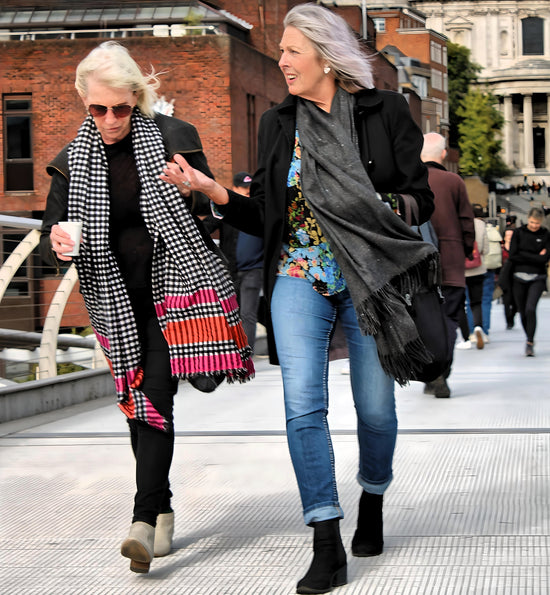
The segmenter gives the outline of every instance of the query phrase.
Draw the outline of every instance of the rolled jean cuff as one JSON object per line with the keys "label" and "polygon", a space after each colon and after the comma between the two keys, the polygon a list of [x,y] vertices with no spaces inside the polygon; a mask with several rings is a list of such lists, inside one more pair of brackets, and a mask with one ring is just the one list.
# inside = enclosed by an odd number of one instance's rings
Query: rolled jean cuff
{"label": "rolled jean cuff", "polygon": [[305,524],[309,526],[313,523],[337,518],[344,519],[344,514],[343,509],[338,505],[329,505],[307,511],[304,511],[304,518]]}
{"label": "rolled jean cuff", "polygon": [[373,483],[368,481],[364,479],[358,473],[357,480],[365,492],[378,495],[383,495],[393,479],[393,473],[386,481],[379,483]]}

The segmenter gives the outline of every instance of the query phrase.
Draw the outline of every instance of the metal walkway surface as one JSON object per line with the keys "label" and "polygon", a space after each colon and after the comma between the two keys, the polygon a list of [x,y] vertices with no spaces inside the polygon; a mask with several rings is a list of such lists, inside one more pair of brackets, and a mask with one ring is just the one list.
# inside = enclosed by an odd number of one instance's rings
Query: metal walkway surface
{"label": "metal walkway surface", "polygon": [[[171,477],[176,518],[175,547],[171,555],[153,561],[149,575],[134,574],[118,551],[130,525],[134,488],[134,465],[123,415],[109,398],[0,426],[0,593],[12,595],[81,594],[290,595],[311,561],[312,531],[303,524],[298,493],[285,441],[280,370],[260,358],[256,378],[245,385],[221,386],[214,394],[201,394],[182,382],[176,403],[176,445]],[[424,395],[420,382],[396,390],[400,430],[394,464],[395,478],[385,496],[385,550],[378,558],[348,558],[348,585],[333,590],[336,595],[546,594],[550,592],[550,296],[540,301],[534,359],[524,357],[524,334],[518,319],[513,330],[505,330],[502,306],[493,304],[490,343],[482,350],[456,351],[450,400]],[[348,376],[341,374],[342,361],[330,363],[331,410],[329,417],[333,434],[341,503],[346,513],[341,529],[348,554],[355,526],[360,489],[355,480],[357,457],[354,416]]]}

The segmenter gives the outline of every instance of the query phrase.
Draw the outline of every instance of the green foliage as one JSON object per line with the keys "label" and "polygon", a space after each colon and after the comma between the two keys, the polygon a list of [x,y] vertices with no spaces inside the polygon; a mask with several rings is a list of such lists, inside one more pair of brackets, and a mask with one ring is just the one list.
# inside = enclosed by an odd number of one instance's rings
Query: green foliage
{"label": "green foliage", "polygon": [[455,147],[459,145],[459,126],[461,119],[457,112],[460,108],[460,104],[468,92],[471,85],[476,83],[478,79],[478,74],[483,69],[480,65],[471,61],[471,51],[467,48],[456,43],[449,42],[447,46],[448,54],[448,91],[450,128],[449,133],[449,145]]}
{"label": "green foliage", "polygon": [[461,121],[458,126],[460,157],[460,173],[465,176],[478,175],[485,183],[492,179],[508,175],[510,171],[500,157],[502,145],[499,134],[504,122],[504,118],[494,106],[496,99],[492,94],[479,90],[469,90],[462,99],[459,107],[456,112]]}

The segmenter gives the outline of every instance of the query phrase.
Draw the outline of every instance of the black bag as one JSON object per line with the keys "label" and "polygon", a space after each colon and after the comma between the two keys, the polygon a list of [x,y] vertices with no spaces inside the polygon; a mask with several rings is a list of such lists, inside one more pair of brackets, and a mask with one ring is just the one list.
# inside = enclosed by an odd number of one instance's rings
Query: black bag
{"label": "black bag", "polygon": [[[430,288],[424,287],[414,296],[408,310],[416,326],[418,334],[432,358],[431,363],[425,364],[422,369],[410,379],[426,383],[431,382],[448,370],[451,362],[453,345],[450,345],[448,324],[444,308],[444,299],[440,287],[436,286]],[[419,221],[418,205],[413,197],[405,201],[406,223],[411,226]]]}
{"label": "black bag", "polygon": [[451,360],[448,324],[444,309],[444,298],[439,287],[423,288],[412,298],[412,304],[407,308],[415,324],[420,338],[429,352],[432,356],[432,361],[425,366],[410,379],[426,383],[431,382],[447,371]]}

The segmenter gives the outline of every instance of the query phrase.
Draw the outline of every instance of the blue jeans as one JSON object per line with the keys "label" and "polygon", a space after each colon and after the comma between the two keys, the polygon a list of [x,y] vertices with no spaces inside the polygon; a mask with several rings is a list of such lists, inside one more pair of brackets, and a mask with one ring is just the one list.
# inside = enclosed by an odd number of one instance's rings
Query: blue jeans
{"label": "blue jeans", "polygon": [[[494,270],[488,270],[484,275],[483,281],[482,300],[481,308],[482,312],[482,326],[483,332],[487,335],[489,335],[492,303],[495,286],[495,274]],[[466,306],[466,310],[470,332],[473,332],[474,324],[473,317],[469,302],[469,296],[467,293]]]}
{"label": "blue jeans", "polygon": [[272,322],[283,381],[288,445],[298,484],[306,524],[345,516],[338,500],[333,449],[327,420],[328,406],[328,372],[330,339],[338,317],[340,321],[349,347],[351,388],[358,420],[359,466],[357,480],[365,491],[382,495],[392,480],[392,465],[397,429],[393,379],[385,374],[381,367],[373,337],[361,335],[353,306],[348,290],[327,298],[316,292],[308,280],[279,276],[276,281],[271,303]]}

